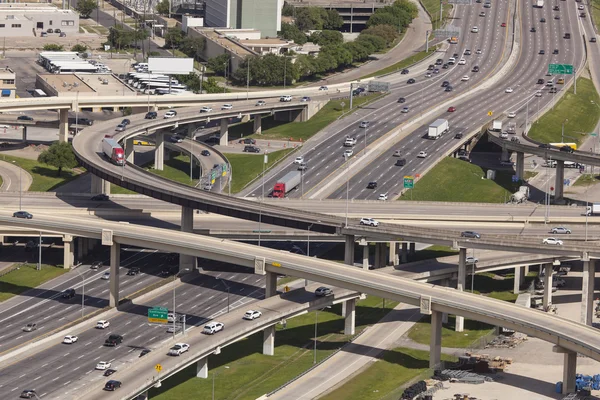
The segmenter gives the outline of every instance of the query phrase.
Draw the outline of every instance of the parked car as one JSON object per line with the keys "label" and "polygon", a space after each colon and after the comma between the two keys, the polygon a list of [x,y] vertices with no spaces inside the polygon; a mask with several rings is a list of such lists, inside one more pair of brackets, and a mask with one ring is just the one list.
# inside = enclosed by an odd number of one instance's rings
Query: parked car
{"label": "parked car", "polygon": [[333,295],[333,292],[331,288],[322,286],[323,287],[320,287],[315,290],[315,295],[321,297]]}

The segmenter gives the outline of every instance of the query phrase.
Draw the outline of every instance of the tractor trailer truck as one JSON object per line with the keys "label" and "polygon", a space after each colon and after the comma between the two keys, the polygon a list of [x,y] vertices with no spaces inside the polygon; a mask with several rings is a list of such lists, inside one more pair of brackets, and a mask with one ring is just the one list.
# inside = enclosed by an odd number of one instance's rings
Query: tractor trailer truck
{"label": "tractor trailer truck", "polygon": [[124,156],[124,152],[123,148],[119,145],[117,141],[111,138],[103,138],[102,145],[102,150],[104,154],[109,160],[117,165],[121,166],[125,164]]}
{"label": "tractor trailer truck", "polygon": [[537,7],[539,8],[543,8],[544,4],[544,0],[537,0],[536,3]]}
{"label": "tractor trailer truck", "polygon": [[290,171],[279,180],[275,184],[272,193],[272,197],[284,198],[286,194],[300,185],[301,181],[301,171]]}
{"label": "tractor trailer truck", "polygon": [[587,205],[587,210],[586,214],[589,216],[594,215],[600,215],[600,203],[594,203],[588,206]]}
{"label": "tractor trailer truck", "polygon": [[448,120],[442,119],[436,119],[433,123],[429,125],[427,138],[436,140],[440,138],[443,134],[447,133],[449,129],[449,125]]}

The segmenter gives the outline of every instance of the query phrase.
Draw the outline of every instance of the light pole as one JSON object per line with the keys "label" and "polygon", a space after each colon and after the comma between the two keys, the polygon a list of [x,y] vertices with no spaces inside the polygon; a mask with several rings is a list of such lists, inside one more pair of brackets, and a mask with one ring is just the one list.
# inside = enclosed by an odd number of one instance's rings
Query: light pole
{"label": "light pole", "polygon": [[19,210],[22,210],[22,186],[21,171],[23,169],[16,164],[16,160],[11,161],[19,168]]}
{"label": "light pole", "polygon": [[249,71],[250,59],[248,55],[247,62],[247,95],[246,100],[250,99],[249,98],[249,78],[250,76]]}
{"label": "light pole", "polygon": [[345,223],[345,227],[349,226],[348,225],[349,202],[349,179],[350,179],[348,167],[349,167],[349,157],[345,154],[344,153],[344,157],[346,165],[346,173],[347,177],[346,186],[346,210]]}
{"label": "light pole", "polygon": [[177,320],[176,309],[176,290],[175,292],[176,287],[175,282],[176,278],[182,274],[183,273],[191,271],[187,268],[181,270],[177,273],[173,275],[173,328],[173,339],[175,339],[176,333],[176,324]]}
{"label": "light pole", "polygon": [[[218,374],[215,372],[214,374],[213,372],[212,387],[212,400],[216,399],[215,398],[215,378]],[[228,366],[223,367],[226,369],[227,369],[231,368]]]}
{"label": "light pole", "polygon": [[367,145],[367,138],[368,124],[365,128],[364,146],[364,155],[366,155]]}
{"label": "light pole", "polygon": [[227,291],[227,313],[231,312],[230,311],[230,286],[226,284],[224,279],[220,278],[220,280],[223,284],[225,287]]}
{"label": "light pole", "polygon": [[79,272],[78,268],[74,268],[77,273],[82,279],[82,319],[84,318],[84,312],[85,290],[85,279],[82,273]]}
{"label": "light pole", "polygon": [[565,123],[568,123],[568,119],[566,119],[562,122],[561,139],[561,143],[564,143],[564,127]]}

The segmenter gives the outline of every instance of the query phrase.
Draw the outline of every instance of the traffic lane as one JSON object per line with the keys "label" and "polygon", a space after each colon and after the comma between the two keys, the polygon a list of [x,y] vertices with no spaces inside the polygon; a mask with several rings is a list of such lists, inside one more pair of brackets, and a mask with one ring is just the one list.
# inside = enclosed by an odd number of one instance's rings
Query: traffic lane
{"label": "traffic lane", "polygon": [[[111,361],[117,370],[127,363],[126,359],[134,350],[153,346],[172,337],[163,326],[150,326],[147,322],[147,311],[149,307],[162,306],[172,309],[173,294],[169,291],[143,305],[136,306],[112,319],[110,328],[102,330],[91,329],[81,333],[79,342],[74,345],[57,345],[28,359],[11,366],[5,375],[0,376],[0,387],[23,389],[26,384],[19,386],[21,381],[34,382],[40,392],[50,393],[51,398],[57,398],[78,391],[77,377],[90,375],[93,380],[103,379],[100,371],[93,371],[97,361]],[[192,277],[176,289],[178,302],[176,308],[187,314],[194,325],[202,325],[206,318],[227,309],[227,293],[222,282],[217,282],[217,278],[230,282],[230,306],[233,310],[247,294],[252,299],[260,298],[265,290],[259,285],[264,285],[264,278],[253,274],[253,271],[240,272],[234,267],[227,273],[217,271],[200,274]],[[103,346],[104,339],[113,333],[124,336],[124,343],[116,348],[108,348]],[[45,367],[49,365],[78,365],[79,376],[63,369],[49,370]],[[77,353],[68,350],[72,348],[80,349]],[[40,360],[44,360],[44,366],[40,368]],[[137,358],[139,354],[131,355]]]}

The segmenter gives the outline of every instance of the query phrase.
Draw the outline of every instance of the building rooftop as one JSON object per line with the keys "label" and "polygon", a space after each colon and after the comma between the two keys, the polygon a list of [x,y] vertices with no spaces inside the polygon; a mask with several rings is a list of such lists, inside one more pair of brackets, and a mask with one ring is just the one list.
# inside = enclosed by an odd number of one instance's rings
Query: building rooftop
{"label": "building rooftop", "polygon": [[251,55],[255,55],[249,51],[238,43],[230,38],[226,37],[227,29],[221,29],[222,33],[210,28],[206,28],[195,27],[192,28],[200,32],[210,40],[216,43],[220,46],[230,51],[238,56],[243,57]]}
{"label": "building rooftop", "polygon": [[40,78],[44,80],[45,82],[56,90],[61,93],[65,93],[70,92],[74,95],[77,93],[90,94],[95,92],[92,88],[76,76],[73,74],[39,74]]}
{"label": "building rooftop", "polygon": [[91,88],[100,96],[117,95],[135,96],[137,93],[125,85],[111,74],[76,74],[74,75]]}
{"label": "building rooftop", "polygon": [[15,73],[11,68],[7,67],[0,67],[0,78],[5,79],[14,79],[16,74]]}

